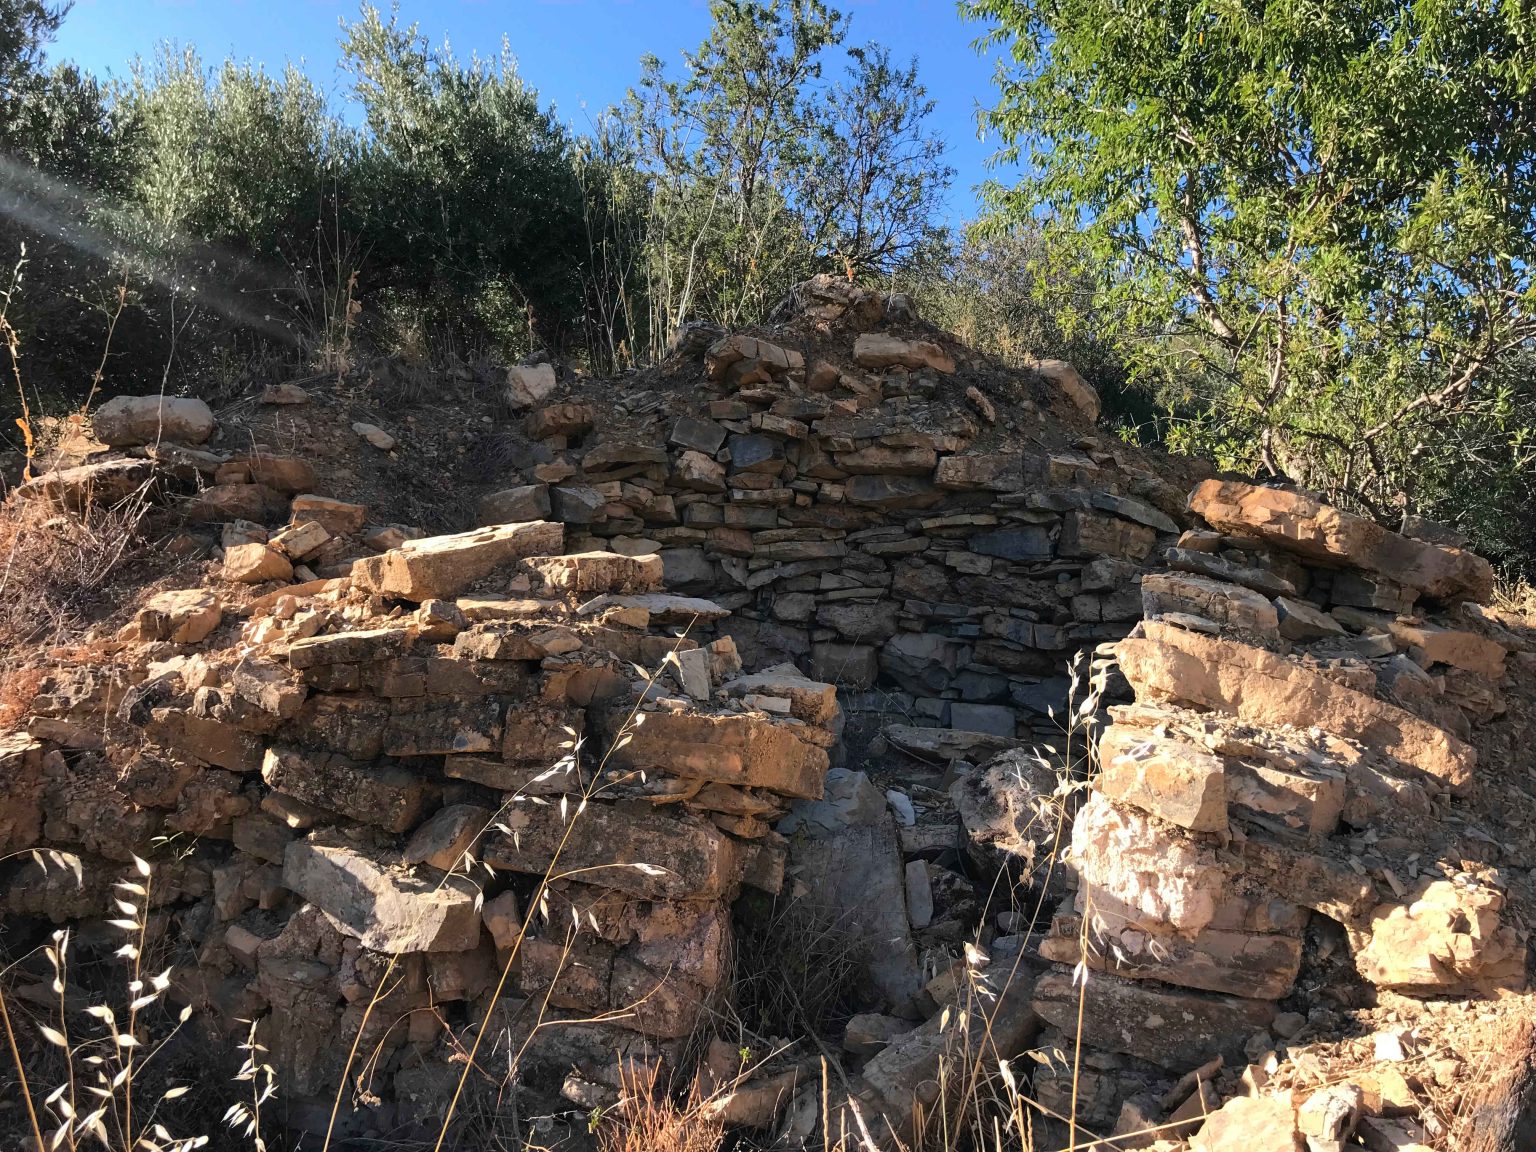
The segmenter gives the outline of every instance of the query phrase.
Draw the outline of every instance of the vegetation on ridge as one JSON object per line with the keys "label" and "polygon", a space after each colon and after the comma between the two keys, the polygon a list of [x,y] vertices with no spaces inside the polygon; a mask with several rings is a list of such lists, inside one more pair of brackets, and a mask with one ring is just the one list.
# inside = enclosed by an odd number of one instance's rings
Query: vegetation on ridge
{"label": "vegetation on ridge", "polygon": [[657,361],[686,321],[745,326],[765,319],[793,283],[819,271],[881,280],[917,295],[925,316],[1015,364],[1050,355],[1073,360],[1101,390],[1122,435],[1210,455],[1224,466],[1285,476],[1388,521],[1413,512],[1453,522],[1480,549],[1522,570],[1532,557],[1533,299],[1533,46],[1518,4],[1352,0],[1349,4],[973,0],[961,9],[1003,53],[995,105],[982,118],[1028,178],[991,188],[982,220],[957,230],[943,214],[952,172],[917,67],[852,37],[851,21],[819,0],[713,0],[710,34],[676,69],[641,60],[629,98],[580,129],[562,123],[503,53],[465,61],[368,3],[342,31],[343,107],[294,66],[280,74],[170,46],[111,85],[44,58],[68,6],[43,0],[0,0],[0,252],[9,268],[26,245],[25,283],[9,307],[35,409],[78,405],[111,331],[103,381],[108,392],[166,388],[218,398],[239,393],[276,363],[350,361],[377,351],[426,365],[510,359],[541,348],[606,374]]}

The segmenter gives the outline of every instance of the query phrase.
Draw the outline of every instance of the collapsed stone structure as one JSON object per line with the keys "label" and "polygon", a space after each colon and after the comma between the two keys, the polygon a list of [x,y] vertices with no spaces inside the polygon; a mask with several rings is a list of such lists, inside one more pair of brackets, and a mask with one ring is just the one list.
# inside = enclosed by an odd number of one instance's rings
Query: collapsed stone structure
{"label": "collapsed stone structure", "polygon": [[[16,495],[70,511],[149,494],[219,534],[218,582],[148,595],[111,638],[46,655],[0,766],[0,856],[51,845],[84,857],[84,884],[14,861],[0,878],[0,909],[17,925],[99,916],[120,866],[164,837],[187,850],[156,853],[156,927],[188,948],[177,991],[217,1023],[259,1018],[292,1126],[323,1129],[354,1035],[370,1057],[343,1119],[357,1133],[434,1123],[474,1047],[588,1108],[617,1099],[627,1066],[685,1068],[688,1039],[714,1031],[731,994],[732,904],[744,888],[810,902],[868,940],[863,1011],[846,1025],[848,1109],[835,1120],[904,1141],[942,1104],[957,1045],[995,1061],[1034,1051],[1039,1149],[1062,1145],[1061,1115],[1126,1147],[1237,1148],[1261,1123],[1287,1148],[1376,1123],[1357,1105],[1314,1134],[1305,1101],[1252,1091],[1221,1107],[1212,1061],[1238,1069],[1317,1023],[1284,1011],[1320,923],[1337,924],[1361,981],[1413,995],[1487,996],[1524,987],[1527,954],[1496,869],[1456,866],[1415,837],[1477,783],[1471,728],[1501,714],[1503,677],[1530,650],[1486,612],[1492,570],[1462,548],[1392,532],[1294,492],[1217,477],[1198,462],[1156,457],[1094,435],[1098,397],[1065,363],[1004,375],[914,320],[906,300],[822,278],[798,289],[780,328],[756,334],[688,331],[672,366],[683,387],[633,387],[612,398],[566,395],[549,364],[514,368],[504,397],[518,427],[511,479],[479,494],[475,528],[433,537],[326,494],[314,464],[300,457],[207,447],[215,422],[192,402],[123,397],[98,415],[113,457],[43,474]],[[726,1046],[703,1061],[726,1118],[817,1141],[823,1087],[793,1052],[746,1085]],[[1094,774],[1062,744],[1075,655],[1100,650],[1118,659]],[[353,427],[378,452],[398,441],[375,423]],[[1075,1071],[1050,1054],[1087,1051]]]}

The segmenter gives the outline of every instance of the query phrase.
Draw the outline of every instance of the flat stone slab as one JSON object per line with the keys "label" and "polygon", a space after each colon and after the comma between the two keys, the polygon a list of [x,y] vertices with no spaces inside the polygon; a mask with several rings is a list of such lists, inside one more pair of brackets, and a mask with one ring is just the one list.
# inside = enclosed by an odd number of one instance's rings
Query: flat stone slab
{"label": "flat stone slab", "polygon": [[1080,1017],[1084,1042],[1092,1046],[1135,1056],[1176,1072],[1194,1069],[1218,1054],[1237,1062],[1247,1038],[1269,1026],[1277,1012],[1274,1004],[1265,1001],[1170,988],[1098,974],[1090,976],[1085,989],[1078,986],[1069,971],[1052,971],[1038,978],[1031,1004],[1040,1017],[1074,1039],[1078,1034]]}
{"label": "flat stone slab", "polygon": [[1219,530],[1258,538],[1308,559],[1361,568],[1379,573],[1437,600],[1488,602],[1493,592],[1493,570],[1488,561],[1470,552],[1426,543],[1395,533],[1370,520],[1287,490],[1211,478],[1196,486],[1189,499],[1189,508]]}
{"label": "flat stone slab", "polygon": [[684,778],[764,788],[782,795],[813,799],[821,797],[829,761],[825,750],[800,739],[792,727],[746,715],[708,715],[662,712],[642,713],[643,721],[633,728],[629,742],[611,753],[610,762],[617,767],[665,773]]}
{"label": "flat stone slab", "polygon": [[923,759],[944,761],[985,759],[996,753],[1017,747],[1018,741],[988,732],[922,727],[903,725],[890,725],[883,730],[883,735],[897,748]]}
{"label": "flat stone slab", "polygon": [[452,598],[495,571],[531,556],[544,556],[561,553],[564,545],[564,525],[546,521],[498,525],[456,534],[411,540],[388,552],[356,561],[351,572],[355,583],[366,590],[417,602],[434,598]]}
{"label": "flat stone slab", "polygon": [[593,801],[577,811],[571,810],[568,818],[579,822],[574,834],[567,837],[567,827],[559,805],[518,805],[503,820],[513,835],[493,830],[484,840],[480,856],[490,867],[543,876],[558,850],[557,873],[577,875],[581,881],[648,899],[713,899],[733,893],[740,876],[741,852],[737,842],[712,824],[691,816],[651,811],[649,805],[612,804]]}
{"label": "flat stone slab", "polygon": [[283,884],[325,912],[336,928],[356,938],[366,947],[391,954],[468,951],[477,945],[482,927],[475,886],[462,876],[449,876],[426,866],[413,871],[390,867],[384,857],[342,844],[309,839],[290,842],[284,854]]}
{"label": "flat stone slab", "polygon": [[1273,653],[1243,643],[1197,634],[1156,620],[1143,623],[1144,637],[1125,640],[1116,647],[1121,670],[1141,699],[1172,700],[1229,713],[1255,725],[1315,727],[1342,737],[1363,742],[1441,781],[1458,793],[1470,786],[1477,752],[1462,740],[1400,708],[1344,686]]}

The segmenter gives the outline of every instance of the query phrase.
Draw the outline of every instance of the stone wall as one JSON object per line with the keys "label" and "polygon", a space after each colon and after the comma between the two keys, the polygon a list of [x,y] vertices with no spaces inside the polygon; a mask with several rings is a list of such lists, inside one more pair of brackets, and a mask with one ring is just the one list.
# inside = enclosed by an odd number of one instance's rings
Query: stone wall
{"label": "stone wall", "polygon": [[[328,497],[308,460],[211,446],[212,413],[146,396],[103,410],[110,457],[39,476],[16,495],[69,513],[142,495],[174,503],[194,532],[218,533],[219,563],[208,583],[145,593],[112,635],[34,656],[24,712],[0,748],[0,904],[15,941],[101,916],[134,853],[154,856],[152,938],[176,957],[175,994],[231,1038],[256,1018],[281,1078],[282,1119],[298,1128],[324,1126],[352,1037],[363,1027],[369,1075],[342,1113],[348,1133],[433,1131],[467,1053],[588,1109],[619,1098],[622,1062],[686,1072],[689,1040],[707,1038],[701,1074],[728,1119],[820,1142],[819,1054],[794,1048],[746,1085],[715,1014],[730,1002],[737,897],[747,889],[813,903],[861,937],[868,978],[843,1038],[848,1124],[876,1117],[881,1140],[908,1140],[965,1050],[1028,1067],[1040,1149],[1060,1146],[1053,1119],[1074,1106],[1088,1131],[1194,1136],[1208,1110],[1305,1125],[1305,1101],[1258,1107],[1270,1050],[1339,1025],[1297,997],[1333,931],[1356,981],[1409,996],[1483,997],[1524,987],[1527,953],[1497,871],[1461,857],[1445,833],[1479,777],[1472,730],[1501,716],[1508,672],[1536,659],[1485,610],[1492,570],[1425,524],[1411,538],[1285,489],[1213,477],[1201,464],[1142,453],[1093,432],[1098,399],[1067,364],[1005,374],[912,318],[907,301],[822,279],[801,287],[784,326],[752,334],[690,331],[664,370],[607,393],[529,364],[509,374],[514,476],[466,499],[482,526],[446,535],[371,521],[368,507]],[[1087,651],[1118,660],[1099,715],[1097,772],[1060,754],[1071,663]],[[39,871],[26,854],[44,846],[78,856],[82,872]],[[46,997],[46,974],[23,966],[21,994]],[[1254,1091],[1214,1087],[1218,1057]],[[1087,1063],[1073,1071],[1052,1054],[1075,1049],[1080,1022]]]}

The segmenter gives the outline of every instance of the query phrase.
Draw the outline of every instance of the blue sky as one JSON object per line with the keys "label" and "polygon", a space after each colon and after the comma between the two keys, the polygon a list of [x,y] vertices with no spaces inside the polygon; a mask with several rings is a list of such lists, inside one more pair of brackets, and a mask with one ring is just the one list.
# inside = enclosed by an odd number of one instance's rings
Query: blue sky
{"label": "blue sky", "polygon": [[[399,6],[404,23],[415,21],[435,44],[447,38],[459,56],[495,54],[505,33],[524,76],[568,123],[583,129],[589,116],[619,99],[638,74],[638,58],[650,52],[675,65],[683,50],[695,48],[708,29],[706,0],[405,0]],[[207,61],[232,56],[279,69],[289,60],[298,62],[339,101],[343,94],[336,69],[338,20],[357,15],[357,0],[77,0],[51,52],[55,59],[71,59],[96,74],[124,75],[132,58],[149,55],[165,39],[196,46]],[[978,140],[974,110],[992,100],[992,65],[970,46],[983,27],[959,19],[954,0],[844,0],[834,5],[853,17],[850,42],[880,41],[899,59],[919,58],[919,74],[937,103],[933,123],[950,148],[949,162],[958,172],[948,205],[950,222],[960,223],[975,213],[974,186],[992,175],[984,164],[996,142]]]}

